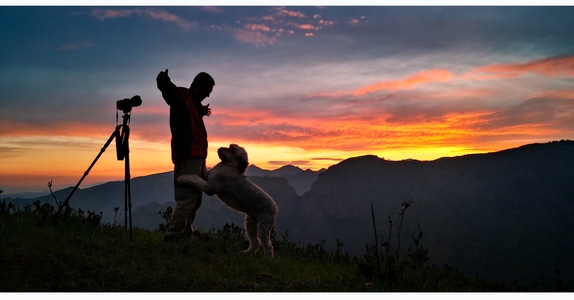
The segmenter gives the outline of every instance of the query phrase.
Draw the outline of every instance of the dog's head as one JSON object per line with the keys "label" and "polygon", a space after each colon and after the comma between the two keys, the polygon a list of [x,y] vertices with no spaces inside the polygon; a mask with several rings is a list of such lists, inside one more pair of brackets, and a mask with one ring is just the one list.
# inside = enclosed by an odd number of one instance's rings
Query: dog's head
{"label": "dog's head", "polygon": [[248,161],[248,157],[247,153],[244,148],[241,147],[236,144],[230,144],[228,148],[222,147],[218,149],[218,155],[222,163],[226,165],[234,167],[242,174],[246,171],[249,164]]}

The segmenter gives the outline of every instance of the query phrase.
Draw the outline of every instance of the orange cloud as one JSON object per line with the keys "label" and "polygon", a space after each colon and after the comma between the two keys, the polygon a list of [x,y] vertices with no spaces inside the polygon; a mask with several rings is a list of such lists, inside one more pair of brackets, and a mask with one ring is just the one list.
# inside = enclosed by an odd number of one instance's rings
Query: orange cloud
{"label": "orange cloud", "polygon": [[410,89],[418,85],[430,83],[443,82],[449,81],[454,76],[451,72],[445,69],[431,69],[433,70],[422,71],[414,75],[398,80],[385,81],[359,88],[351,92],[351,95],[360,96],[381,90],[395,90]]}
{"label": "orange cloud", "polygon": [[301,25],[296,25],[299,29],[308,30],[318,30],[318,28],[310,24],[299,24]]}
{"label": "orange cloud", "polygon": [[[5,136],[22,136],[26,137],[31,136],[50,136],[54,135],[75,136],[101,136],[97,133],[102,133],[103,129],[102,125],[68,122],[64,121],[45,123],[38,123],[40,124],[11,121],[0,120],[0,126],[3,130],[0,130],[0,137]],[[108,136],[115,129],[115,125],[111,124]]]}
{"label": "orange cloud", "polygon": [[520,64],[494,64],[476,68],[467,74],[467,76],[474,79],[485,80],[503,78],[512,78],[521,76],[527,73],[535,73],[549,77],[568,76],[574,76],[574,55],[568,56],[554,57],[542,59]]}
{"label": "orange cloud", "polygon": [[270,111],[253,111],[245,112],[221,111],[217,112],[222,117],[208,123],[213,141],[226,142],[240,142],[259,143],[277,147],[281,146],[301,148],[310,151],[314,151],[327,148],[342,151],[356,151],[373,152],[390,146],[419,145],[430,145],[438,142],[446,144],[448,139],[458,136],[477,136],[476,124],[481,124],[489,113],[485,112],[458,113],[432,119],[412,119],[408,122],[403,122],[399,125],[394,122],[388,122],[388,114],[373,114],[367,117],[355,114],[341,118],[333,117],[319,118],[313,115],[301,115],[295,118]]}
{"label": "orange cloud", "polygon": [[[89,137],[101,142],[103,144],[115,130],[117,124],[113,121],[108,124],[74,121],[54,120],[36,123],[5,120],[0,120],[0,138],[5,137],[42,137],[59,136],[64,138]],[[167,120],[169,118],[165,110],[152,116],[150,121],[145,120],[151,115],[142,114],[138,114],[136,118],[131,120],[130,129],[130,135],[131,139],[144,139],[151,142],[162,141],[169,141],[169,126]],[[163,126],[158,126],[156,121],[159,118],[164,119]],[[156,109],[148,108],[144,109],[148,111],[153,111]]]}

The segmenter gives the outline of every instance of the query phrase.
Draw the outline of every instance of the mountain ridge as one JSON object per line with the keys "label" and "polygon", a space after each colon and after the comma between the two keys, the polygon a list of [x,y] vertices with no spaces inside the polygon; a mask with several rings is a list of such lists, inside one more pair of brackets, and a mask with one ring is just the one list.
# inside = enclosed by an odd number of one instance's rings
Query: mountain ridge
{"label": "mountain ridge", "polygon": [[574,141],[562,141],[543,144],[532,144],[493,153],[468,155],[431,161],[388,161],[371,155],[353,158],[331,167],[318,177],[311,190],[300,199],[301,211],[307,215],[299,218],[298,227],[292,230],[294,235],[302,235],[310,225],[315,229],[313,238],[334,241],[338,238],[354,246],[373,243],[370,205],[374,205],[378,228],[388,228],[387,216],[397,223],[402,202],[414,201],[404,218],[402,241],[409,241],[409,235],[417,232],[419,224],[425,233],[423,243],[428,246],[433,262],[453,264],[468,273],[486,274],[496,279],[522,279],[534,281],[542,276],[551,277],[554,269],[559,269],[565,277],[574,283],[574,259],[570,254],[574,249],[574,239],[567,229],[574,226],[571,216],[574,210]]}

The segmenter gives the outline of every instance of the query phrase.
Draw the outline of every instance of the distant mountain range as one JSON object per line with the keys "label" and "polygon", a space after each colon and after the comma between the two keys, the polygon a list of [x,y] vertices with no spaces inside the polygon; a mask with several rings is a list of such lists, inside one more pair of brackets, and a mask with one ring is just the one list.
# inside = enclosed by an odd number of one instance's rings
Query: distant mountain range
{"label": "distant mountain range", "polygon": [[[406,210],[401,230],[400,249],[404,252],[412,245],[411,236],[418,234],[419,225],[424,235],[421,241],[429,250],[430,263],[454,267],[471,276],[477,274],[493,280],[525,282],[552,282],[558,269],[563,282],[574,283],[574,141],[564,140],[541,144],[534,144],[492,153],[443,158],[432,161],[388,161],[372,155],[350,158],[321,171],[303,170],[293,166],[287,166],[271,171],[252,166],[248,170],[248,177],[275,198],[280,208],[276,229],[278,235],[288,233],[289,239],[303,243],[316,243],[324,241],[326,246],[334,250],[336,239],[343,242],[343,250],[353,254],[363,254],[366,246],[375,244],[371,214],[371,204],[374,209],[379,241],[389,238],[389,217],[392,222],[391,243],[393,250],[399,246],[397,235],[400,219],[401,203],[412,200],[412,205]],[[131,179],[133,225],[149,229],[157,229],[162,220],[160,214],[169,206],[174,207],[172,171]],[[114,215],[114,207],[120,207],[120,224],[123,224],[124,194],[124,183],[120,180],[76,191],[69,204],[73,207],[103,212],[103,222],[112,222],[119,217]],[[242,225],[243,216],[221,204],[216,198],[205,196],[194,225],[205,230],[221,228],[227,222]],[[37,200],[54,204],[53,196],[47,195],[42,197],[11,200],[21,205]],[[54,192],[60,202],[69,195],[71,188]]]}
{"label": "distant mountain range", "polygon": [[254,177],[282,177],[286,179],[290,185],[294,187],[298,195],[301,195],[310,190],[313,182],[317,179],[319,174],[325,171],[325,168],[318,171],[313,171],[309,169],[303,170],[297,167],[290,165],[284,166],[278,169],[270,171],[268,170],[264,170],[254,165],[248,167],[247,176]]}

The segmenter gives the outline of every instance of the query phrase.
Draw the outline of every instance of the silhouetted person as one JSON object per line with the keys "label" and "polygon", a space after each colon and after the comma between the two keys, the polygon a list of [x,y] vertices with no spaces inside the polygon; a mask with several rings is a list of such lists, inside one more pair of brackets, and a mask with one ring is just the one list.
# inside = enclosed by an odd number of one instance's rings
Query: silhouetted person
{"label": "silhouetted person", "polygon": [[163,98],[170,107],[170,128],[172,136],[171,143],[171,156],[174,167],[174,190],[176,205],[170,222],[164,236],[164,241],[172,241],[190,237],[193,232],[193,223],[195,215],[201,204],[202,192],[190,186],[175,184],[175,178],[186,174],[190,175],[195,174],[205,179],[206,173],[206,160],[208,147],[207,132],[203,120],[203,116],[212,114],[208,104],[204,106],[201,102],[211,93],[215,84],[214,79],[208,74],[204,72],[197,74],[189,88],[178,87],[172,83],[168,75],[168,69],[158,73],[156,81]]}

